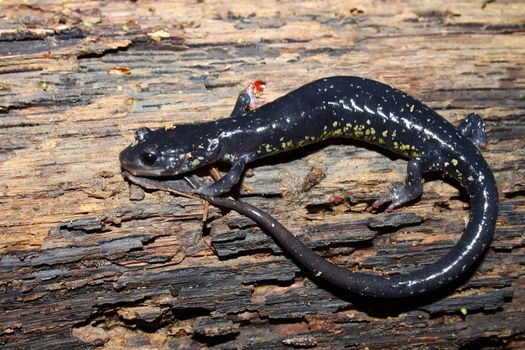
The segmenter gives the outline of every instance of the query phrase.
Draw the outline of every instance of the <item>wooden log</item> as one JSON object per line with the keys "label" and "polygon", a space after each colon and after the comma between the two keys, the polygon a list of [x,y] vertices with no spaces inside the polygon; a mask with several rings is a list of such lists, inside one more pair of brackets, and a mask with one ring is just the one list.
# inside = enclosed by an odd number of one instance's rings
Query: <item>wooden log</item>
{"label": "wooden log", "polygon": [[[284,348],[395,348],[416,349],[523,348],[524,319],[525,136],[525,33],[525,3],[517,1],[460,1],[450,4],[428,1],[380,2],[368,1],[210,2],[130,1],[0,1],[0,311],[0,342],[4,348],[61,349],[103,347],[150,348]],[[117,154],[131,141],[135,128],[215,119],[228,116],[239,90],[258,77],[268,82],[268,101],[312,80],[329,75],[358,75],[389,83],[425,102],[454,124],[470,112],[478,112],[486,122],[491,144],[483,154],[496,174],[502,204],[494,241],[477,267],[445,289],[421,297],[393,301],[366,299],[345,293],[311,276],[249,219],[213,208],[203,224],[203,202],[149,191],[142,200],[129,200],[128,185],[121,177]],[[468,205],[460,190],[437,177],[429,177],[420,200],[391,214],[371,212],[370,204],[403,178],[407,161],[365,144],[342,140],[315,146],[258,162],[247,172],[239,191],[243,199],[268,211],[322,256],[346,268],[400,274],[434,262],[456,242],[468,217]]]}

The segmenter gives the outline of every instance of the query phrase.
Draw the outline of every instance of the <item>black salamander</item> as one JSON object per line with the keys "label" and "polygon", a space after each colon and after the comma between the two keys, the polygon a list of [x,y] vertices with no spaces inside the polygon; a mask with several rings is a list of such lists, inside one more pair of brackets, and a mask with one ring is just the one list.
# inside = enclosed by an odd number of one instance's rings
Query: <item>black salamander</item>
{"label": "black salamander", "polygon": [[[130,179],[143,176],[152,177],[183,174],[220,160],[232,164],[228,174],[212,184],[198,188],[196,192],[215,205],[230,208],[250,217],[270,232],[299,262],[316,275],[352,292],[368,296],[395,298],[425,293],[444,285],[455,279],[476,262],[492,240],[498,209],[498,193],[493,173],[477,148],[487,144],[483,121],[477,114],[469,114],[456,128],[428,107],[399,90],[375,81],[354,77],[332,77],[315,81],[255,110],[249,110],[250,97],[243,90],[230,117],[205,123],[177,125],[173,127],[154,130],[140,128],[136,133],[136,143],[123,150],[120,155],[121,167],[131,174]],[[387,210],[392,210],[416,198],[422,193],[423,173],[433,171],[444,172],[457,180],[470,196],[470,219],[460,240],[446,255],[433,264],[407,274],[386,276],[350,271],[336,266],[323,259],[302,243],[277,221],[262,211],[245,203],[216,197],[227,192],[238,183],[246,164],[257,159],[335,137],[346,137],[365,141],[388,149],[409,159],[405,183],[393,186],[389,195],[373,203],[374,208],[389,204]]]}

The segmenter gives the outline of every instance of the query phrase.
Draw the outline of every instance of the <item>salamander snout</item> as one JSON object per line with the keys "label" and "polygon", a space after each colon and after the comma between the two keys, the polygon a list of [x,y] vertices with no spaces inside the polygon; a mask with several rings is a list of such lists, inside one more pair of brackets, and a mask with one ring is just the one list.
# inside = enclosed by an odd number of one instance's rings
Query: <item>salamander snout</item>
{"label": "salamander snout", "polygon": [[186,172],[193,169],[197,163],[195,163],[195,157],[190,157],[191,152],[183,152],[180,150],[171,150],[173,149],[164,150],[156,144],[146,141],[131,145],[120,152],[119,157],[122,169],[127,171],[135,176],[165,176],[176,175],[182,172]]}
{"label": "salamander snout", "polygon": [[128,171],[134,175],[147,175],[156,174],[160,173],[158,163],[160,156],[155,148],[151,148],[137,149],[137,147],[131,146],[125,149],[120,153],[119,158],[121,165],[123,169]]}
{"label": "salamander snout", "polygon": [[130,148],[128,147],[121,151],[119,155],[119,160],[122,168],[132,173],[133,165],[135,163],[132,159],[132,152],[130,152]]}

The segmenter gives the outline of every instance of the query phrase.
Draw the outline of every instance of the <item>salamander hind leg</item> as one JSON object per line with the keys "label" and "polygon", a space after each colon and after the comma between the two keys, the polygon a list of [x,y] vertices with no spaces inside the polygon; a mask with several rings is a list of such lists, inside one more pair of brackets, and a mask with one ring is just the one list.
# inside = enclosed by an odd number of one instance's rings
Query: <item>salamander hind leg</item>
{"label": "salamander hind leg", "polygon": [[387,211],[391,211],[417,198],[422,194],[423,182],[422,174],[425,170],[427,162],[425,158],[414,158],[409,161],[407,168],[407,176],[404,183],[395,184],[391,188],[389,196],[375,201],[372,206],[377,209],[385,204],[390,203],[386,210]]}
{"label": "salamander hind leg", "polygon": [[470,140],[478,149],[485,148],[487,145],[487,136],[485,130],[485,125],[483,121],[479,115],[474,113],[469,113],[467,117],[460,122],[457,128],[459,132]]}

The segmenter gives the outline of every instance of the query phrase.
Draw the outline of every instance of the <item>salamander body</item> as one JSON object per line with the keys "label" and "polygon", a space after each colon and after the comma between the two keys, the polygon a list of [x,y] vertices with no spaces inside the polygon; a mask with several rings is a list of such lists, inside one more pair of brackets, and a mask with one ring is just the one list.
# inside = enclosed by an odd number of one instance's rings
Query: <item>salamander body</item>
{"label": "salamander body", "polygon": [[[388,196],[375,202],[374,208],[388,203],[388,211],[418,197],[422,191],[422,174],[431,171],[441,171],[456,179],[470,196],[471,218],[462,237],[449,253],[434,264],[406,275],[382,276],[346,271],[319,258],[336,270],[318,269],[323,263],[319,262],[311,266],[299,256],[308,248],[304,246],[293,254],[302,264],[335,284],[359,294],[388,297],[399,297],[423,293],[436,288],[456,278],[476,261],[491,241],[495,225],[498,207],[498,192],[492,172],[477,148],[487,144],[483,123],[478,115],[470,114],[456,128],[427,106],[397,89],[375,81],[361,78],[340,76],[317,80],[255,110],[248,110],[246,96],[240,95],[231,117],[205,123],[177,125],[173,127],[154,130],[142,128],[137,131],[136,143],[121,152],[120,159],[123,168],[135,176],[168,176],[186,173],[211,163],[222,161],[232,164],[230,171],[212,185],[199,188],[197,192],[206,197],[213,197],[227,192],[238,183],[246,164],[255,160],[331,138],[346,137],[365,141],[388,149],[409,159],[405,184],[394,186]],[[249,215],[250,211],[245,207],[244,214]],[[271,224],[267,229],[273,234]],[[317,260],[308,254],[310,260]]]}

